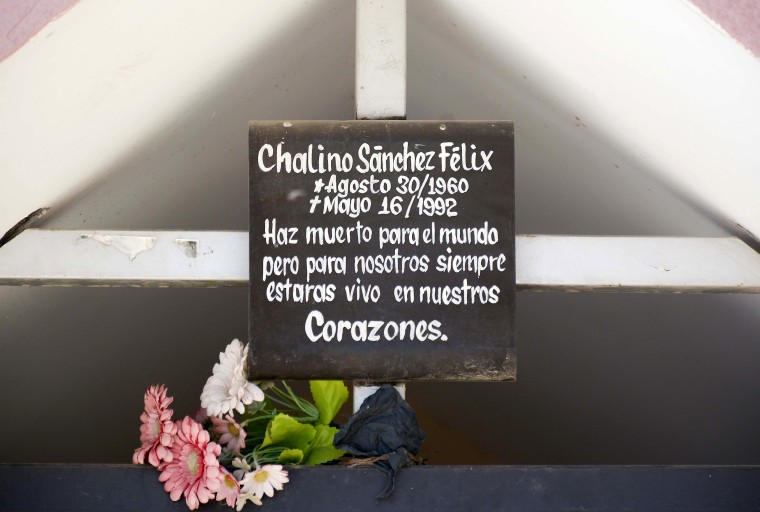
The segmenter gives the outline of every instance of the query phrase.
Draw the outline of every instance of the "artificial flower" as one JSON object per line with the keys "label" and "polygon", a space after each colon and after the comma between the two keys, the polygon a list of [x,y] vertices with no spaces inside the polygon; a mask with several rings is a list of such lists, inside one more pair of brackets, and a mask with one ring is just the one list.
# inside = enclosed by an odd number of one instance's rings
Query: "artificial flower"
{"label": "artificial flower", "polygon": [[[249,502],[260,506],[264,496],[273,497],[289,480],[287,471],[283,470],[283,461],[313,464],[328,462],[344,453],[331,446],[335,429],[327,426],[347,397],[349,392],[335,393],[336,385],[314,383],[310,385],[314,404],[297,397],[289,386],[283,381],[284,391],[270,382],[248,382],[246,368],[248,349],[235,339],[223,352],[204,388],[201,409],[180,421],[172,421],[173,411],[168,408],[173,401],[163,386],[151,386],[145,394],[140,437],[142,446],[135,451],[132,462],[142,464],[148,462],[158,467],[160,481],[173,502],[183,497],[190,510],[198,509],[201,505],[215,500],[239,511]],[[255,430],[253,437],[249,437],[242,425]],[[272,388],[267,394],[272,400],[265,400],[263,389]],[[293,427],[296,431],[282,433],[284,427]],[[309,458],[303,458],[304,448],[308,448]],[[245,415],[235,419],[235,411]],[[296,414],[293,418],[281,410]]]}
{"label": "artificial flower", "polygon": [[236,508],[238,512],[242,510],[245,505],[247,501],[251,501],[253,503],[258,506],[262,505],[261,499],[253,494],[249,493],[239,494],[237,499]]}
{"label": "artificial flower", "polygon": [[225,501],[229,507],[235,507],[240,494],[240,487],[238,481],[227,470],[220,466],[220,486],[216,493],[216,497],[217,501]]}
{"label": "artificial flower", "polygon": [[133,456],[133,464],[144,464],[146,455],[148,456],[148,462],[153,466],[158,467],[161,462],[170,462],[173,456],[170,450],[177,428],[172,420],[173,410],[167,408],[173,402],[173,397],[166,397],[166,387],[162,386],[150,386],[144,396],[144,411],[140,417],[142,424],[140,428],[141,434],[140,439],[142,446],[136,449]]}
{"label": "artificial flower", "polygon": [[242,494],[252,494],[259,498],[265,494],[269,497],[273,497],[274,490],[282,490],[284,483],[289,482],[287,471],[283,470],[281,465],[275,464],[268,464],[257,468],[252,472],[246,473],[240,483]]}
{"label": "artificial flower", "polygon": [[[252,468],[244,458],[235,458],[232,462],[232,466],[236,468],[233,472],[233,474],[236,480],[241,480],[252,471]],[[236,506],[237,511],[240,511],[244,506],[247,501],[250,501],[256,505],[262,505],[261,498],[250,492],[246,493],[239,491]]]}
{"label": "artificial flower", "polygon": [[190,510],[198,509],[200,503],[206,503],[212,498],[220,486],[220,466],[217,458],[221,452],[221,446],[210,440],[209,433],[203,429],[201,425],[189,417],[185,417],[181,422],[177,422],[177,431],[172,448],[173,458],[171,462],[162,463],[159,469],[161,473],[158,481],[165,482],[164,489],[169,492],[172,501],[178,501],[183,494]]}
{"label": "artificial flower", "polygon": [[226,446],[226,449],[238,452],[245,448],[246,431],[236,422],[232,416],[228,414],[224,419],[211,416],[214,431],[220,435],[219,444]]}
{"label": "artificial flower", "polygon": [[245,369],[248,351],[248,346],[244,346],[239,340],[235,339],[229,344],[224,352],[220,354],[220,362],[214,365],[212,375],[207,381],[201,395],[201,405],[206,408],[209,415],[220,417],[235,410],[241,414],[245,411],[245,406],[256,401],[260,402],[264,400],[264,394],[258,386],[248,381]]}
{"label": "artificial flower", "polygon": [[239,469],[234,470],[233,473],[235,477],[238,481],[242,480],[243,476],[248,472],[252,471],[251,467],[245,459],[237,457],[232,461],[232,466]]}

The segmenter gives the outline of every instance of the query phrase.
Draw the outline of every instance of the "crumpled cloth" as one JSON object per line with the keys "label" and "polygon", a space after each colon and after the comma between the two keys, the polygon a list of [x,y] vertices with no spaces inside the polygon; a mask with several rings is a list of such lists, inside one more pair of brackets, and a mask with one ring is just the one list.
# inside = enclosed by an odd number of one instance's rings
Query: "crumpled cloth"
{"label": "crumpled cloth", "polygon": [[376,462],[372,465],[386,474],[386,486],[383,492],[375,498],[379,500],[388,497],[394,490],[396,473],[402,468],[413,464],[409,454],[416,455],[420,449],[425,436],[419,426],[415,413],[394,387],[389,385],[383,385],[374,394],[367,398],[356,413],[350,417],[347,423],[343,425],[335,436],[334,443],[336,447],[356,457],[376,457],[388,454],[388,460]]}

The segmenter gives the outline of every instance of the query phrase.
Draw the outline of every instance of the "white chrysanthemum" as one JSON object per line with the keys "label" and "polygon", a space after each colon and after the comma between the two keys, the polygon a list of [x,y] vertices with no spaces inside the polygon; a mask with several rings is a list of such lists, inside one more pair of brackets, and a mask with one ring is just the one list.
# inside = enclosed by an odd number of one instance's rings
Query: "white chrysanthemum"
{"label": "white chrysanthemum", "polygon": [[241,494],[253,495],[260,499],[265,493],[269,497],[273,497],[274,490],[282,490],[285,483],[289,482],[287,471],[283,470],[281,465],[275,464],[268,464],[261,467],[257,467],[253,472],[249,472],[244,475],[240,482],[241,490]]}
{"label": "white chrysanthemum", "polygon": [[220,362],[213,366],[213,374],[207,381],[201,395],[201,406],[206,408],[208,415],[220,417],[235,410],[241,414],[245,411],[245,406],[255,401],[263,401],[265,397],[261,389],[255,384],[248,381],[245,369],[248,352],[248,347],[243,345],[239,340],[235,339],[229,344],[224,352],[220,354]]}

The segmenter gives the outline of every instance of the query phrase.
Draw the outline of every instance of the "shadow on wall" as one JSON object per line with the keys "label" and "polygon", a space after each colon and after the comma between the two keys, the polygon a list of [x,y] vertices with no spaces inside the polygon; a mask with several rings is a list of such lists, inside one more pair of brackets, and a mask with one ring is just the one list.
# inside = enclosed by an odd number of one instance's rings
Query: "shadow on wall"
{"label": "shadow on wall", "polygon": [[[618,134],[601,131],[572,104],[573,97],[563,90],[562,84],[549,82],[554,75],[550,62],[531,61],[521,50],[521,43],[516,37],[508,47],[498,47],[453,9],[442,3],[410,3],[409,26],[409,118],[415,119],[514,119],[516,131],[517,233],[669,236],[744,236],[733,226],[722,226],[711,213],[662,181],[662,173],[646,164],[639,156],[647,151],[635,148]],[[624,95],[636,95],[621,85]],[[657,112],[651,115],[656,123]]]}
{"label": "shadow on wall", "polygon": [[[752,390],[760,389],[760,379],[754,370],[760,363],[760,319],[760,297],[747,295],[614,295],[519,293],[517,325],[518,377],[517,383],[465,384],[411,383],[407,397],[424,416],[436,418],[439,433],[430,436],[425,448],[435,461],[452,463],[452,451],[435,445],[436,438],[453,450],[458,463],[575,464],[642,464],[677,463],[744,464],[760,462],[760,444],[755,433],[760,425],[760,398]],[[411,119],[510,119],[516,122],[517,233],[668,236],[727,236],[727,232],[695,206],[656,179],[657,171],[643,166],[624,142],[585,124],[582,113],[573,111],[559,84],[537,82],[533,72],[543,64],[527,62],[518,45],[511,48],[494,48],[479,32],[442,3],[409,2],[408,38],[409,58],[408,111]],[[458,432],[460,441],[450,440]]]}
{"label": "shadow on wall", "polygon": [[349,119],[353,110],[354,48],[354,13],[335,0],[305,7],[301,15],[283,28],[281,37],[271,41],[266,48],[253,48],[247,58],[238,62],[231,75],[218,77],[217,84],[200,103],[188,105],[183,113],[155,133],[147,133],[141,147],[136,148],[105,172],[106,177],[49,215],[42,225],[47,228],[78,227],[90,229],[223,229],[246,230],[248,225],[248,121],[256,119]]}
{"label": "shadow on wall", "polygon": [[[518,295],[517,333],[518,367],[516,383],[414,383],[408,386],[407,398],[422,415],[436,418],[437,428],[426,441],[424,455],[431,456],[431,463],[467,463],[551,464],[759,464],[760,450],[757,433],[760,426],[760,379],[756,370],[760,361],[760,317],[746,313],[760,308],[760,297],[716,295],[522,293]],[[459,433],[460,439],[453,443],[442,433]]]}
{"label": "shadow on wall", "polygon": [[[0,387],[0,405],[10,419],[0,428],[0,453],[4,462],[129,462],[139,439],[139,418],[144,390],[153,383],[165,383],[175,398],[175,414],[192,414],[199,405],[199,394],[219,353],[233,337],[247,337],[247,289],[182,289],[25,288],[1,287],[0,292]],[[300,15],[264,48],[251,48],[250,54],[198,104],[188,105],[183,115],[157,132],[147,134],[142,144],[104,172],[105,178],[48,216],[41,227],[75,229],[248,229],[248,189],[247,126],[250,119],[345,119],[353,113],[354,12],[338,0],[329,0],[305,5]]]}

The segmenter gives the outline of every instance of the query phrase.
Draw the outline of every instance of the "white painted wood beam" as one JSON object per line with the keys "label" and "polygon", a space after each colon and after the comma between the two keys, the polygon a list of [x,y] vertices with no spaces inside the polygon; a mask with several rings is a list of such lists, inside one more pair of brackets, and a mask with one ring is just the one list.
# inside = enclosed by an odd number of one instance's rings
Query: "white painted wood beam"
{"label": "white painted wood beam", "polygon": [[[248,286],[248,232],[180,231],[158,231],[154,232],[51,230],[28,229],[0,249],[0,285],[201,287]],[[516,266],[518,290],[571,292],[580,291],[703,293],[760,293],[760,255],[736,238],[594,237],[523,235],[516,238]]]}
{"label": "white painted wood beam", "polygon": [[167,287],[203,287],[248,286],[248,232],[126,231],[89,231],[28,229],[0,248],[0,284],[11,285],[106,286]]}
{"label": "white painted wood beam", "polygon": [[760,293],[760,255],[736,237],[712,238],[538,236],[527,235],[516,237],[516,263],[517,285],[520,290],[646,292],[698,293],[708,292]]}
{"label": "white painted wood beam", "polygon": [[[407,60],[406,55],[406,0],[356,0],[355,119],[406,119]],[[365,399],[376,392],[379,383],[366,383],[353,382],[353,410],[355,414]],[[393,383],[396,389],[405,399],[405,383]]]}
{"label": "white painted wood beam", "polygon": [[357,0],[356,7],[356,119],[402,119],[406,117],[406,74],[407,69],[406,48],[406,0]]}

